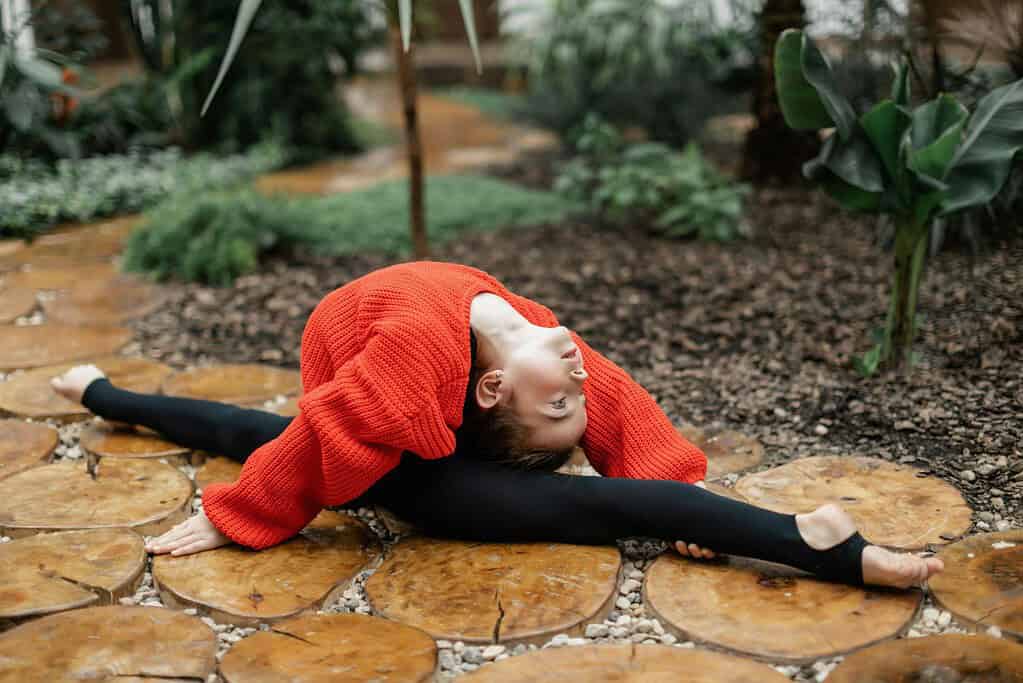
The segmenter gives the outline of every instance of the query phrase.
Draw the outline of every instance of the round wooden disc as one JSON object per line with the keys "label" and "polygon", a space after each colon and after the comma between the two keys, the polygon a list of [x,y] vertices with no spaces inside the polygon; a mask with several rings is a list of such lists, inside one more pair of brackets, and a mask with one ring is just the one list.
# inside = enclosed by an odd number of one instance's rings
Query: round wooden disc
{"label": "round wooden disc", "polygon": [[0,591],[0,619],[18,619],[96,604],[110,604],[120,598],[133,594],[142,578],[146,559],[143,540],[137,533],[126,529],[92,529],[37,535],[0,544],[0,574],[5,578]]}
{"label": "round wooden disc", "polygon": [[125,216],[86,226],[76,225],[61,226],[36,239],[33,243],[11,253],[8,259],[18,264],[29,264],[37,268],[61,268],[84,264],[109,262],[123,250],[124,243],[139,221],[139,215]]}
{"label": "round wooden disc", "polygon": [[[65,399],[54,391],[50,383],[51,379],[74,367],[78,363],[67,363],[29,370],[9,378],[4,382],[0,382],[0,411],[21,417],[36,419],[48,418],[69,421],[86,418],[92,414],[81,404]],[[163,380],[174,371],[170,367],[149,359],[112,356],[90,361],[103,370],[114,385],[120,388],[139,393],[156,393]]]}
{"label": "round wooden disc", "polygon": [[216,663],[217,639],[215,633],[198,618],[168,609],[146,607],[104,606],[74,610],[35,619],[0,635],[0,683],[52,683],[56,681],[130,681],[156,681],[177,680],[204,681],[214,670]]}
{"label": "round wooden disc", "polygon": [[703,451],[708,459],[707,480],[717,479],[727,474],[739,472],[760,465],[763,461],[764,449],[759,441],[735,431],[727,430],[708,431],[691,425],[685,425],[676,429],[683,436]]}
{"label": "round wooden disc", "polygon": [[36,295],[33,290],[16,287],[0,287],[0,324],[12,323],[16,319],[29,314],[36,308]]}
{"label": "round wooden disc", "polygon": [[436,668],[437,650],[433,639],[421,630],[382,619],[357,614],[304,615],[275,624],[270,631],[256,633],[234,645],[221,661],[220,672],[226,683],[268,683],[287,680],[297,683],[363,683],[368,680],[383,683],[418,683],[432,680]]}
{"label": "round wooden disc", "polygon": [[0,371],[33,368],[112,354],[129,342],[132,337],[132,330],[119,327],[79,327],[54,324],[19,326],[0,326]]}
{"label": "round wooden disc", "polygon": [[41,304],[49,320],[74,325],[115,325],[134,318],[141,318],[158,309],[163,304],[163,298],[158,287],[131,276],[120,275],[109,281],[97,283],[82,283],[49,299],[44,299]]}
{"label": "round wooden disc", "polygon": [[208,484],[224,482],[230,483],[237,480],[241,471],[242,465],[223,456],[207,457],[203,466],[196,471],[195,476],[196,487],[204,490]]}
{"label": "round wooden disc", "polygon": [[545,642],[552,634],[581,632],[587,622],[605,618],[617,596],[617,579],[621,560],[616,548],[543,543],[527,544],[481,544],[415,537],[396,543],[387,559],[367,581],[366,593],[375,610],[384,617],[420,628],[437,638],[478,643]]}
{"label": "round wooden disc", "polygon": [[255,364],[237,364],[197,368],[173,374],[164,381],[162,391],[168,395],[247,405],[259,403],[278,396],[299,393],[301,386],[300,374],[296,371]]}
{"label": "round wooden disc", "polygon": [[91,283],[104,283],[113,280],[119,275],[113,264],[103,263],[73,267],[33,268],[12,273],[6,276],[5,280],[9,286],[17,287],[30,290],[64,290]]}
{"label": "round wooden disc", "polygon": [[936,601],[959,618],[986,627],[994,625],[1018,638],[1023,638],[1023,533],[1023,529],[1003,532],[987,533],[968,537],[941,550],[939,556],[944,562],[946,570],[928,580],[928,585]]}
{"label": "round wooden disc", "polygon": [[297,416],[300,412],[298,405],[298,398],[295,397],[290,398],[284,403],[274,409],[274,412],[281,416],[292,417]]}
{"label": "round wooden disc", "polygon": [[115,428],[108,423],[93,423],[84,428],[80,436],[80,446],[94,456],[102,458],[173,458],[176,463],[187,464],[190,451],[175,444],[152,435],[141,433],[132,429]]}
{"label": "round wooden disc", "polygon": [[335,596],[354,575],[379,554],[380,550],[363,523],[347,515],[324,511],[297,537],[279,545],[256,552],[233,545],[187,556],[158,555],[153,560],[153,577],[166,604],[194,606],[221,622],[249,625],[286,618],[320,606]]}
{"label": "round wooden disc", "polygon": [[69,461],[33,468],[0,480],[0,533],[17,538],[42,531],[120,527],[133,528],[144,536],[159,534],[186,518],[191,512],[192,485],[188,478],[173,466],[150,460],[104,460],[97,466],[95,479],[88,473],[85,463]]}
{"label": "round wooden disc", "polygon": [[59,442],[59,432],[45,424],[23,422],[19,420],[7,419],[0,421],[0,479],[4,478],[30,468],[37,467],[49,461]]}
{"label": "round wooden disc", "polygon": [[541,649],[484,666],[465,676],[461,680],[494,683],[719,683],[785,683],[789,679],[768,666],[726,654],[696,649],[687,649],[656,645],[616,644]]}
{"label": "round wooden disc", "polygon": [[713,562],[690,560],[672,553],[660,556],[648,572],[644,587],[645,605],[668,627],[680,635],[764,659],[803,662],[822,657],[838,655],[897,634],[910,623],[922,598],[920,591],[874,591],[841,584],[819,581],[796,569],[746,558],[729,557]]}
{"label": "round wooden disc", "polygon": [[809,512],[826,503],[838,503],[850,513],[864,537],[874,544],[906,550],[922,549],[929,544],[944,544],[966,533],[970,527],[972,512],[960,493],[951,485],[935,477],[918,477],[916,469],[874,458],[819,456],[796,460],[776,468],[742,477],[734,488],[752,504],[788,514]]}
{"label": "round wooden disc", "polygon": [[706,483],[706,489],[715,494],[745,503],[749,502],[733,488],[729,488],[713,481]]}
{"label": "round wooden disc", "polygon": [[850,655],[828,675],[827,683],[970,683],[1018,683],[1023,680],[1023,645],[982,635],[945,634],[884,642]]}

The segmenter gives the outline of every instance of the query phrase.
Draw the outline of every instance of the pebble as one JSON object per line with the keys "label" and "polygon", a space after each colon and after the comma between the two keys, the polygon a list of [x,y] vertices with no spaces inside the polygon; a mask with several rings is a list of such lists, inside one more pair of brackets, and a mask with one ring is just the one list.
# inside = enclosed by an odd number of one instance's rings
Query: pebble
{"label": "pebble", "polygon": [[994,508],[998,510],[1002,510],[1005,508],[1005,504],[1003,498],[999,497],[991,497],[991,503]]}
{"label": "pebble", "polygon": [[635,592],[640,589],[642,584],[637,580],[631,578],[624,581],[620,589],[620,594],[627,595]]}
{"label": "pebble", "polygon": [[504,645],[494,644],[483,649],[482,654],[483,659],[488,660],[492,660],[500,655],[505,653],[506,648]]}
{"label": "pebble", "polygon": [[677,637],[672,634],[666,633],[660,637],[662,643],[670,645],[677,643]]}
{"label": "pebble", "polygon": [[644,578],[644,572],[638,569],[634,569],[628,572],[628,578],[640,581]]}
{"label": "pebble", "polygon": [[438,656],[438,660],[441,668],[448,669],[453,669],[457,666],[457,662],[455,656],[452,652],[443,649]]}
{"label": "pebble", "polygon": [[987,634],[993,637],[998,638],[1002,638],[1002,633],[1001,629],[997,626],[992,625],[986,630]]}
{"label": "pebble", "polygon": [[992,513],[987,511],[981,511],[977,513],[980,519],[990,523],[990,522],[994,521],[994,517]]}
{"label": "pebble", "polygon": [[814,427],[814,431],[816,435],[823,436],[828,435],[828,428],[822,424],[819,424]]}
{"label": "pebble", "polygon": [[455,653],[462,653],[465,649],[465,645],[463,641],[457,641],[453,644],[452,648]]}
{"label": "pebble", "polygon": [[627,610],[632,603],[626,596],[621,596],[616,600],[615,605],[620,609]]}
{"label": "pebble", "polygon": [[626,628],[617,626],[609,628],[609,632],[612,638],[624,638],[628,636],[628,631]]}
{"label": "pebble", "polygon": [[960,477],[963,481],[971,482],[975,481],[976,477],[975,473],[970,470],[964,470],[960,472]]}
{"label": "pebble", "polygon": [[939,626],[944,627],[948,626],[951,621],[951,614],[947,611],[942,611],[938,618],[937,622]]}
{"label": "pebble", "polygon": [[635,631],[642,633],[649,633],[653,631],[653,626],[650,620],[642,619],[637,623]]}
{"label": "pebble", "polygon": [[472,664],[479,664],[483,662],[483,657],[480,648],[476,647],[466,647],[462,654],[462,661]]}
{"label": "pebble", "polygon": [[940,614],[940,610],[933,607],[927,607],[923,612],[923,618],[925,622],[931,623],[936,622]]}
{"label": "pebble", "polygon": [[1004,520],[999,520],[995,523],[995,527],[997,531],[1006,531],[1010,529],[1011,525],[1009,521],[1002,519]]}
{"label": "pebble", "polygon": [[440,649],[449,649],[452,647],[452,643],[450,641],[441,639],[436,641],[436,646]]}
{"label": "pebble", "polygon": [[588,638],[603,638],[608,636],[609,632],[609,627],[604,624],[588,624],[585,630],[585,636]]}

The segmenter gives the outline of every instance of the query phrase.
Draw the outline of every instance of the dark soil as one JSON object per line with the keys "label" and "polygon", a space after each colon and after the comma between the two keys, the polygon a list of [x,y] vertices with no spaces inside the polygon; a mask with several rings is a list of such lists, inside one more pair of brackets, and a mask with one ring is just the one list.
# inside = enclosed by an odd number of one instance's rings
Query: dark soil
{"label": "dark soil", "polygon": [[[944,252],[931,261],[922,286],[920,308],[925,317],[918,343],[921,363],[907,381],[884,375],[864,380],[851,368],[850,359],[870,348],[870,330],[884,322],[892,257],[873,244],[871,226],[849,218],[825,200],[803,193],[762,192],[753,202],[749,214],[757,232],[751,240],[729,244],[671,241],[648,236],[641,228],[601,229],[581,223],[481,235],[436,250],[433,258],[467,263],[490,272],[513,290],[550,306],[565,324],[626,369],[655,396],[672,420],[738,429],[763,441],[771,464],[815,453],[864,454],[915,465],[960,487],[977,511],[980,530],[1004,518],[1019,524],[1023,486],[1023,424],[1018,417],[1023,409],[1023,245],[1001,245],[971,265],[967,255]],[[272,259],[259,274],[239,279],[232,288],[176,285],[168,307],[135,325],[143,351],[177,365],[199,362],[263,362],[298,367],[300,338],[306,317],[324,293],[393,260],[372,255],[325,260],[307,254],[288,260]]]}

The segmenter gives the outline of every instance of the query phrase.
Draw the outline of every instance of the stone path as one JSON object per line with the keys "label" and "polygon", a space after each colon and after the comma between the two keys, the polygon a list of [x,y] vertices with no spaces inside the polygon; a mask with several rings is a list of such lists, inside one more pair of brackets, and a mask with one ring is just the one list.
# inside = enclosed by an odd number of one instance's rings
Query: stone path
{"label": "stone path", "polygon": [[[930,591],[869,591],[822,582],[781,566],[728,557],[707,563],[681,558],[658,543],[623,542],[621,548],[536,544],[479,544],[427,538],[383,510],[325,511],[294,540],[258,553],[231,546],[192,556],[146,558],[141,537],[159,533],[201,507],[201,488],[237,477],[241,466],[215,454],[192,453],[142,430],[92,420],[86,411],[52,393],[48,380],[79,361],[95,362],[124,388],[225,401],[295,415],[300,384],[296,371],[249,364],[176,369],[143,357],[126,324],[160,304],[159,288],[117,273],[114,262],[137,218],[127,217],[85,227],[60,229],[32,244],[0,243],[0,416],[0,614],[0,682],[114,677],[242,682],[268,679],[421,681],[463,674],[487,681],[572,681],[907,680],[909,676],[996,671],[1006,680],[1018,680],[1023,620],[1021,590],[1023,531],[964,537],[972,515],[956,488],[916,470],[865,457],[816,457],[769,468],[761,444],[738,433],[678,427],[710,455],[709,490],[781,511],[799,512],[833,500],[848,507],[870,540],[910,551],[938,551],[950,570],[930,583]],[[531,132],[492,122],[470,108],[424,96],[428,169],[439,171],[506,159],[549,143]],[[387,148],[361,158],[267,176],[259,186],[295,192],[334,192],[405,173],[400,155]],[[376,83],[354,89],[355,106],[393,124],[394,117]],[[582,453],[564,471],[595,476]]]}

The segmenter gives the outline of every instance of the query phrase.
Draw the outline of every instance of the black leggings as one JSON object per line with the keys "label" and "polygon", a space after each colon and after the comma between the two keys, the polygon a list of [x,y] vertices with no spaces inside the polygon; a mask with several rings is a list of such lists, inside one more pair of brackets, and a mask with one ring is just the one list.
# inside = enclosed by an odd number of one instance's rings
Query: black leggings
{"label": "black leggings", "polygon": [[[818,552],[803,541],[793,515],[781,514],[719,496],[700,487],[672,481],[576,476],[540,471],[522,471],[457,455],[428,461],[406,452],[397,466],[346,508],[380,504],[434,536],[489,542],[549,542],[607,545],[628,537],[652,537],[671,542],[681,540],[719,552],[787,564],[829,579],[862,585],[861,552],[866,543],[858,533],[830,549]],[[105,379],[90,383],[82,403],[102,418],[149,427],[184,447],[218,453],[242,463],[252,451],[281,434],[292,418],[215,402],[136,393],[115,388]]]}

